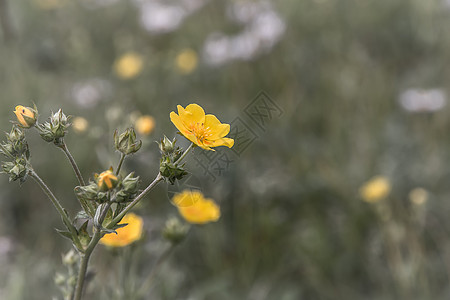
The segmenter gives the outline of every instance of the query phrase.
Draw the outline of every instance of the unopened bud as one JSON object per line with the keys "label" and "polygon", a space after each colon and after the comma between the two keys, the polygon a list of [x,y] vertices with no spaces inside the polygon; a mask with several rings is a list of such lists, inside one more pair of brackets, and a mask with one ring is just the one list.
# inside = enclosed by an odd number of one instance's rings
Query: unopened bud
{"label": "unopened bud", "polygon": [[105,191],[110,190],[117,186],[118,182],[118,179],[111,170],[109,170],[102,172],[97,178],[97,182],[98,186],[101,191]]}
{"label": "unopened bud", "polygon": [[171,217],[166,221],[165,226],[162,232],[165,239],[169,241],[173,244],[177,244],[181,242],[186,236],[190,226],[186,224],[183,224],[179,219],[175,217]]}
{"label": "unopened bud", "polygon": [[37,112],[34,108],[26,107],[21,105],[17,105],[19,106],[16,106],[14,112],[20,125],[25,128],[29,128],[33,126],[36,122],[36,118]]}
{"label": "unopened bud", "polygon": [[127,130],[119,135],[117,130],[115,131],[114,136],[115,149],[126,155],[128,155],[136,152],[140,149],[142,145],[142,140],[136,141],[136,134],[133,128],[128,128]]}

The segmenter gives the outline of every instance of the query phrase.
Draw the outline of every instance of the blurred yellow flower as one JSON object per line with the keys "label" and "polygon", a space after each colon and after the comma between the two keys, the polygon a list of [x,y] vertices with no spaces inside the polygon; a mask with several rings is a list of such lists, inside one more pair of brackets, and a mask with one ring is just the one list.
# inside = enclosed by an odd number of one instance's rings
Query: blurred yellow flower
{"label": "blurred yellow flower", "polygon": [[15,107],[15,111],[14,112],[16,116],[18,121],[23,127],[28,128],[32,126],[36,123],[36,119],[34,111],[31,108],[22,106],[23,105],[19,105]]}
{"label": "blurred yellow flower", "polygon": [[226,146],[230,148],[234,145],[234,139],[224,137],[230,132],[230,124],[223,124],[218,120],[216,116],[210,114],[206,115],[202,107],[196,104],[189,104],[185,109],[180,105],[177,106],[178,110],[178,115],[174,112],[170,112],[170,118],[172,122],[183,135],[193,143],[206,150],[210,150],[215,151],[210,147]]}
{"label": "blurred yellow flower", "polygon": [[425,189],[421,188],[414,188],[414,189],[410,191],[409,196],[410,201],[415,204],[417,205],[421,205],[425,203],[428,199],[428,193]]}
{"label": "blurred yellow flower", "polygon": [[72,119],[72,127],[76,133],[82,133],[86,131],[89,125],[88,121],[85,118],[81,117],[76,117]]}
{"label": "blurred yellow flower", "polygon": [[371,179],[363,185],[360,189],[360,194],[364,201],[372,203],[376,202],[382,199],[387,197],[390,193],[391,187],[390,183],[386,177],[380,176],[376,176]]}
{"label": "blurred yellow flower", "polygon": [[117,185],[118,181],[118,179],[111,170],[107,170],[98,175],[97,182],[99,188],[104,191],[109,190],[113,188]]}
{"label": "blurred yellow flower", "polygon": [[115,73],[122,79],[131,79],[135,77],[140,74],[143,68],[144,63],[143,58],[140,54],[133,52],[127,52],[116,60],[114,67]]}
{"label": "blurred yellow flower", "polygon": [[137,132],[143,135],[149,135],[153,130],[155,126],[155,121],[153,117],[149,115],[142,115],[144,116],[140,116],[135,122],[135,128]]}
{"label": "blurred yellow flower", "polygon": [[63,6],[65,3],[65,1],[63,0],[34,0],[34,2],[38,8],[42,9],[43,10],[51,10],[56,9]]}
{"label": "blurred yellow flower", "polygon": [[188,190],[184,190],[183,192],[174,196],[172,200],[177,207],[181,215],[187,222],[195,224],[203,224],[217,221],[220,217],[220,207],[211,199],[205,198],[201,192]]}
{"label": "blurred yellow flower", "polygon": [[190,49],[184,49],[177,55],[176,60],[176,66],[180,73],[184,74],[188,74],[194,71],[196,68],[198,64],[198,58],[197,54],[194,50]]}
{"label": "blurred yellow flower", "polygon": [[139,216],[133,213],[129,213],[125,215],[120,224],[129,224],[124,227],[117,229],[117,234],[114,233],[106,234],[99,242],[107,246],[114,247],[121,247],[126,246],[140,239],[141,239],[143,231],[143,219]]}

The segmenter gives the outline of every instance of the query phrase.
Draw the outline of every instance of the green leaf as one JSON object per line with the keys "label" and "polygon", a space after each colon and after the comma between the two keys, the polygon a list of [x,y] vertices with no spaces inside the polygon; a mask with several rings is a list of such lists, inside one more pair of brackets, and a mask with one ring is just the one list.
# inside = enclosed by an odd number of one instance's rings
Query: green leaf
{"label": "green leaf", "polygon": [[70,232],[61,230],[55,228],[55,229],[57,232],[58,233],[62,236],[72,241],[72,234]]}

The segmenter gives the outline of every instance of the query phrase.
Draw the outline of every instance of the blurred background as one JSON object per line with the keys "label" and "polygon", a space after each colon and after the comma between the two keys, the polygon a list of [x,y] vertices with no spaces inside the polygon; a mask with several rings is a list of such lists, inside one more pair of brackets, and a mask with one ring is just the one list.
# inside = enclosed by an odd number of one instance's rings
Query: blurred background
{"label": "blurred background", "polygon": [[[450,198],[449,87],[450,36],[446,29],[450,24],[450,0],[335,0],[267,1],[171,0],[0,0],[0,102],[0,130],[9,132],[16,104],[38,107],[41,122],[60,108],[72,116],[73,125],[65,140],[86,178],[117,164],[120,155],[114,153],[112,131],[134,125],[144,143],[143,149],[125,162],[124,170],[140,174],[143,186],[151,182],[159,167],[159,151],[156,143],[164,134],[173,138],[177,133],[168,116],[180,104],[197,103],[231,126],[236,145],[233,149],[220,149],[213,158],[196,151],[187,162],[196,186],[221,205],[222,217],[217,223],[192,227],[186,240],[175,249],[148,289],[148,299],[254,299],[450,299]],[[53,230],[63,226],[51,203],[31,179],[21,186],[4,175],[0,177],[0,299],[62,299],[54,280],[55,272],[64,272],[60,257],[72,246]],[[178,214],[168,200],[177,186],[159,185],[135,211],[145,219],[146,238],[131,246],[113,251],[99,245],[90,264],[95,273],[86,292],[86,299],[134,299],[126,294],[145,281],[157,257],[168,247],[160,232],[167,218]],[[77,182],[62,152],[41,140],[35,129],[27,132],[34,167],[73,216],[78,208],[73,189]],[[183,137],[177,137],[182,147],[189,145]]]}

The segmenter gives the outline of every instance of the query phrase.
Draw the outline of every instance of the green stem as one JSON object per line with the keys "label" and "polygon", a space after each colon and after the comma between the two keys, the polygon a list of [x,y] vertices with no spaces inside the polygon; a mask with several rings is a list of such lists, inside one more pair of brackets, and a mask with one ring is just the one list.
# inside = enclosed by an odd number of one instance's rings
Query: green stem
{"label": "green stem", "polygon": [[190,145],[180,157],[174,164],[176,165],[181,162],[190,151],[191,150],[196,146],[194,145],[196,144],[192,143]]}
{"label": "green stem", "polygon": [[121,153],[121,157],[118,165],[116,171],[116,175],[119,175],[119,173],[121,169],[123,163],[126,156],[125,154]]}
{"label": "green stem", "polygon": [[[61,139],[61,142],[57,144],[57,148],[58,147],[64,152],[70,163],[74,171],[79,183],[81,186],[85,186],[86,184],[76,163],[68,148],[63,139]],[[85,212],[87,212],[91,217],[95,211],[95,209],[91,203],[87,201],[81,200],[79,199],[80,204]]]}
{"label": "green stem", "polygon": [[69,151],[64,141],[62,141],[61,144],[57,145],[66,155],[69,161],[70,162],[75,173],[80,185],[83,186],[85,186],[86,185],[84,180],[78,167],[73,157]]}
{"label": "green stem", "polygon": [[100,240],[102,236],[101,232],[95,229],[94,230],[94,234],[84,253],[80,253],[80,265],[79,270],[76,287],[75,291],[74,300],[81,300],[82,296],[85,279],[88,265],[90,257],[93,251]]}
{"label": "green stem", "polygon": [[49,188],[44,182],[37,174],[34,170],[30,170],[29,175],[36,181],[47,196],[48,196],[52,203],[55,207],[62,218],[67,228],[70,232],[72,235],[74,244],[75,244],[78,249],[82,249],[82,247],[80,241],[79,242],[77,231],[70,220],[69,217],[60,203]]}
{"label": "green stem", "polygon": [[129,211],[144,197],[161,181],[163,180],[163,178],[159,172],[158,174],[151,184],[145,189],[131,202],[108,224],[107,228],[110,229],[118,223],[128,211]]}
{"label": "green stem", "polygon": [[[84,252],[79,255],[81,255],[80,262],[80,267],[77,282],[75,293],[74,300],[80,300],[82,296],[83,288],[84,283],[88,264],[90,257],[93,251],[100,240],[102,236],[101,232],[96,228],[94,226],[94,234],[88,246]],[[143,191],[119,214],[105,227],[109,229],[114,227],[123,217],[127,212],[131,209],[150,191],[156,186],[156,184],[163,180],[162,176],[159,173],[152,183]],[[104,220],[100,220],[100,224],[102,224]],[[105,215],[102,214],[101,218],[104,218]]]}

